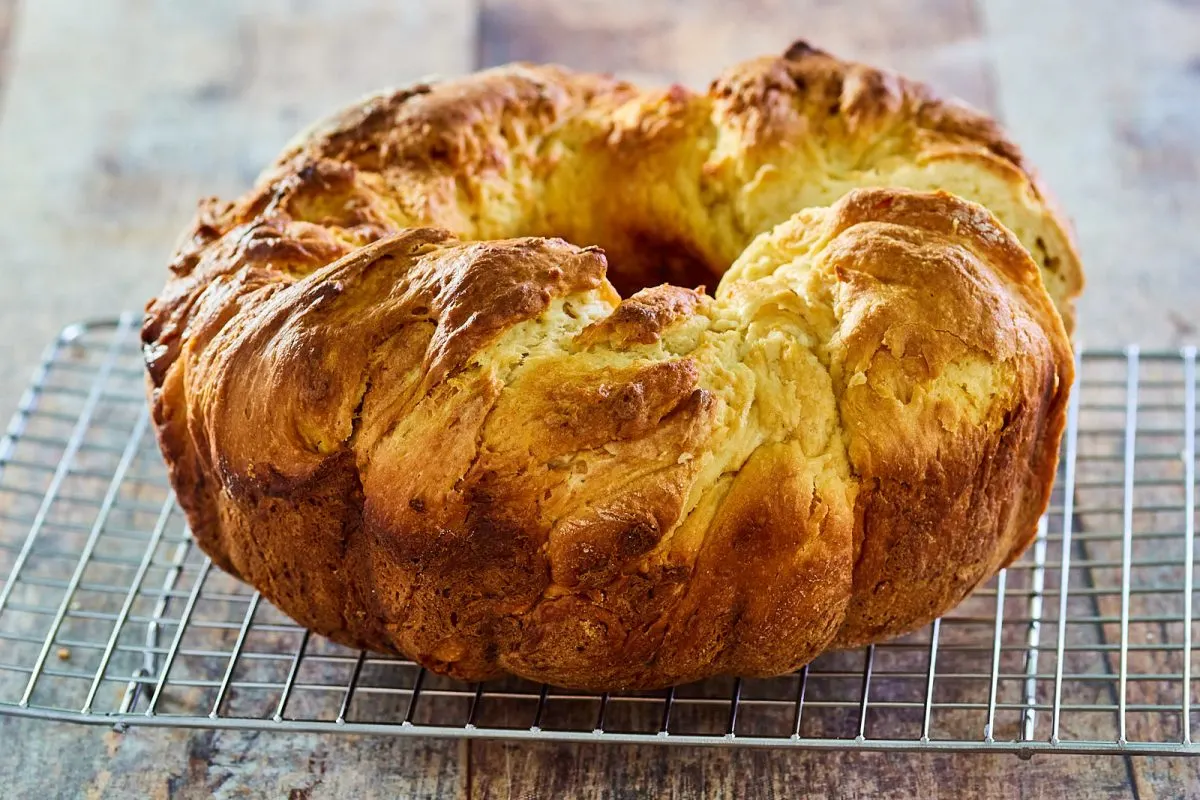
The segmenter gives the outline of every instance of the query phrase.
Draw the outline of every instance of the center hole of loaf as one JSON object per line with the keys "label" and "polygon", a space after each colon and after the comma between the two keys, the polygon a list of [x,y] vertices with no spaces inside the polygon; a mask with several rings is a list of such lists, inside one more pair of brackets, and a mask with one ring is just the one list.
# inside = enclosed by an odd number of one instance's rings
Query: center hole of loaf
{"label": "center hole of loaf", "polygon": [[631,231],[617,236],[607,241],[582,242],[569,236],[563,237],[578,244],[594,244],[604,250],[608,263],[607,277],[622,297],[627,298],[643,289],[664,284],[670,284],[686,288],[705,287],[708,294],[712,294],[729,265],[714,263],[685,240],[639,231]]}

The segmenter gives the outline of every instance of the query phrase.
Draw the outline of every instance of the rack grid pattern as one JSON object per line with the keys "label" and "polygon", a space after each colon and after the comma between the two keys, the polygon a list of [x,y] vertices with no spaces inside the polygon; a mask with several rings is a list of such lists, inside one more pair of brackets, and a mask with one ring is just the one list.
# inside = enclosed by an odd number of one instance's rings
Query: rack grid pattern
{"label": "rack grid pattern", "polygon": [[1081,356],[1057,488],[1030,552],[945,617],[917,633],[861,650],[827,654],[794,675],[771,679],[716,679],[663,692],[594,694],[561,690],[514,679],[467,685],[426,672],[404,659],[348,650],[301,629],[246,586],[221,572],[193,545],[170,490],[148,418],[135,316],[70,327],[51,345],[0,445],[0,669],[0,713],[114,726],[149,725],[460,737],[891,750],[1200,754],[1193,737],[1200,694],[1195,653],[1196,352],[1088,352]]}

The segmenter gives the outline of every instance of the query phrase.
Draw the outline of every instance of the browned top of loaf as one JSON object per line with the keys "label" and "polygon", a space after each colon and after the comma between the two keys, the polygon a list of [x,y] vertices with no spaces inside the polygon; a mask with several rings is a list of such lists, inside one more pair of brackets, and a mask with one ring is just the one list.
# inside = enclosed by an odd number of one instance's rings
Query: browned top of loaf
{"label": "browned top of loaf", "polygon": [[[1017,151],[988,118],[897,77],[796,45],[785,55],[736,66],[702,95],[679,88],[648,92],[608,78],[522,65],[372,98],[298,138],[248,196],[232,204],[209,201],[180,245],[165,292],[150,304],[144,332],[156,423],[173,481],[201,547],[304,624],[346,643],[403,652],[434,669],[471,680],[506,671],[563,685],[606,689],[659,686],[722,672],[761,676],[792,670],[831,645],[873,641],[927,623],[1026,547],[1049,496],[1073,366],[1063,321],[1082,282],[1071,238]],[[717,287],[714,295],[675,286],[651,286],[666,278]]]}

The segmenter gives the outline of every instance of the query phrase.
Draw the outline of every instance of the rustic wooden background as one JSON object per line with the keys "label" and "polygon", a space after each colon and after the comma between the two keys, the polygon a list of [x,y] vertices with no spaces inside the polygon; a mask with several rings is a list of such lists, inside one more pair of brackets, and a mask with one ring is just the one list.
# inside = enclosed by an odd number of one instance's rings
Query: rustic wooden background
{"label": "rustic wooden background", "polygon": [[[1198,341],[1200,320],[1200,3],[1195,0],[595,0],[206,0],[0,0],[0,337],[0,417],[10,412],[43,344],[66,322],[138,307],[159,286],[171,241],[201,194],[236,194],[302,123],[368,90],[433,74],[453,75],[514,59],[553,61],[645,79],[702,86],[722,67],[740,58],[779,50],[799,36],[840,54],[885,64],[921,78],[1000,115],[1042,170],[1077,224],[1090,283],[1081,307],[1080,339],[1087,345],[1170,346]],[[843,796],[1200,797],[1200,763],[1163,759],[867,755],[445,742],[139,730],[122,734],[4,719],[0,724],[0,796],[420,796]]]}

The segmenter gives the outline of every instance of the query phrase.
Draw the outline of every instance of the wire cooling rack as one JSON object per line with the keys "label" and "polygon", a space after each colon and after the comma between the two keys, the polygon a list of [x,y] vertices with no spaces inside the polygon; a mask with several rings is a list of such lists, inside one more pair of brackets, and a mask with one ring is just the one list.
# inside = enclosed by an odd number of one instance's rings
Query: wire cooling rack
{"label": "wire cooling rack", "polygon": [[70,326],[52,343],[0,445],[0,593],[0,713],[85,723],[522,739],[746,745],[834,749],[1036,752],[1200,753],[1192,738],[1200,684],[1193,661],[1196,452],[1196,352],[1089,352],[1081,357],[1058,486],[1031,551],[950,614],[922,631],[863,650],[828,654],[795,675],[767,680],[716,679],[663,692],[593,694],[558,690],[514,679],[469,686],[425,672],[406,660],[348,650],[304,631],[243,585],[213,567],[193,543],[171,493],[147,417],[136,318],[128,315],[118,321]]}

